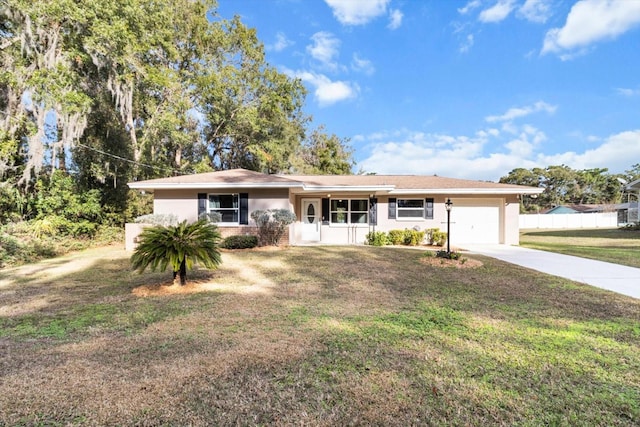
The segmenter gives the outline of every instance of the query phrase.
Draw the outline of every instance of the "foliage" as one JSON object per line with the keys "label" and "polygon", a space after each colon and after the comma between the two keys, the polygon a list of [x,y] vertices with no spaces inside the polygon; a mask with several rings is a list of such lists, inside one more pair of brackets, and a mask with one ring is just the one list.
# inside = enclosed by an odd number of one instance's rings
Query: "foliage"
{"label": "foliage", "polygon": [[365,243],[374,246],[394,245],[417,246],[422,244],[425,238],[427,231],[422,231],[410,229],[401,230],[397,229],[395,230],[391,230],[387,233],[381,231],[377,232],[369,232],[365,237]]}
{"label": "foliage", "polygon": [[404,229],[402,230],[390,230],[388,233],[388,240],[389,244],[394,245],[399,245],[416,246],[421,245],[426,235],[426,231],[422,231],[410,229]]}
{"label": "foliage", "polygon": [[388,240],[389,244],[394,245],[400,245],[404,243],[404,241],[405,235],[404,230],[390,230],[388,233]]}
{"label": "foliage", "polygon": [[440,228],[432,228],[427,230],[427,238],[430,244],[438,246],[443,246],[446,241],[447,237],[447,233],[438,229]]}
{"label": "foliage", "polygon": [[221,248],[228,249],[246,249],[255,248],[258,244],[258,237],[253,235],[233,235],[225,238],[220,245]]}
{"label": "foliage", "polygon": [[121,226],[116,227],[103,225],[101,226],[85,221],[74,223],[62,219],[66,231],[62,233],[57,231],[60,224],[51,224],[50,219],[46,218],[41,220],[35,220],[27,222],[11,223],[3,227],[4,231],[0,231],[0,266],[13,266],[37,261],[65,254],[71,251],[75,251],[98,246],[110,245],[116,243],[121,244],[124,238],[124,232]]}
{"label": "foliage", "polygon": [[314,130],[308,138],[303,142],[293,164],[293,168],[296,173],[307,174],[328,174],[345,175],[352,174],[352,170],[355,163],[353,159],[353,151],[348,145],[348,140],[339,138],[335,135],[329,135],[325,133],[324,126],[320,126],[318,129]]}
{"label": "foliage", "polygon": [[5,262],[12,260],[21,250],[22,246],[16,238],[5,233],[0,231],[0,267],[4,266]]}
{"label": "foliage", "polygon": [[454,251],[448,252],[445,250],[440,250],[436,252],[435,256],[438,258],[442,258],[454,260],[460,260],[462,263],[463,259],[462,255],[460,252],[456,252]]}
{"label": "foliage", "polygon": [[565,165],[555,165],[544,168],[534,168],[530,169],[518,168],[514,169],[507,175],[499,179],[501,183],[524,185],[544,188],[544,192],[534,197],[528,196],[523,197],[521,207],[522,213],[534,212],[560,205],[589,204],[606,204],[619,203],[622,199],[624,188],[619,180],[633,181],[637,175],[638,169],[636,164],[624,174],[609,174],[607,168],[597,168],[581,170],[575,170]]}
{"label": "foliage", "polygon": [[164,226],[170,226],[178,224],[178,219],[177,215],[173,214],[146,214],[138,217],[134,219],[134,223],[138,223],[155,225]]}
{"label": "foliage", "polygon": [[269,209],[267,210],[256,210],[251,213],[251,218],[256,224],[258,228],[258,237],[260,245],[277,245],[284,234],[288,226],[296,221],[296,215],[292,212],[286,209]]}
{"label": "foliage", "polygon": [[640,229],[640,222],[635,222],[637,223],[629,223],[622,227],[620,227],[620,229],[630,231],[639,231]]}
{"label": "foliage", "polygon": [[139,236],[139,243],[131,257],[131,262],[133,269],[141,273],[147,268],[163,271],[170,265],[172,269],[175,282],[179,273],[180,285],[186,284],[186,275],[187,269],[192,269],[194,264],[200,261],[206,268],[215,269],[221,264],[221,258],[218,249],[220,234],[216,226],[202,220],[190,224],[184,221],[174,226],[158,226],[145,228]]}
{"label": "foliage", "polygon": [[12,186],[7,182],[4,183],[0,182],[0,224],[19,221],[26,211],[28,204],[26,199],[13,184]]}
{"label": "foliage", "polygon": [[[76,195],[97,196],[103,215],[85,219],[97,223],[122,224],[150,211],[149,196],[127,190],[127,182],[171,175],[241,167],[271,173],[291,170],[300,153],[310,118],[302,110],[307,92],[301,81],[281,72],[266,62],[264,48],[254,29],[248,28],[236,17],[229,20],[208,18],[217,14],[215,0],[140,0],[105,2],[94,0],[6,0],[0,8],[0,64],[0,222],[35,218],[34,208],[49,212],[63,207],[40,199],[38,207],[25,202],[51,187],[57,192],[56,183],[45,178],[53,171],[65,171],[76,185]],[[339,139],[316,130],[311,139],[328,141],[322,157],[339,165],[348,151]],[[68,213],[51,212],[69,219]]]}
{"label": "foliage", "polygon": [[412,229],[405,229],[404,231],[403,244],[409,246],[416,246],[421,245],[425,237],[426,232]]}
{"label": "foliage", "polygon": [[222,219],[222,215],[218,212],[210,212],[206,213],[203,213],[199,215],[199,219],[204,219],[208,221],[213,223],[217,223],[221,221]]}
{"label": "foliage", "polygon": [[373,246],[384,246],[389,244],[389,239],[387,233],[380,231],[370,231],[365,237],[365,244]]}
{"label": "foliage", "polygon": [[102,212],[99,190],[80,191],[73,178],[69,175],[59,170],[55,170],[49,177],[45,176],[41,177],[36,184],[36,193],[33,203],[33,209],[38,219],[55,216],[70,221],[78,221],[85,220],[93,222],[99,222]]}

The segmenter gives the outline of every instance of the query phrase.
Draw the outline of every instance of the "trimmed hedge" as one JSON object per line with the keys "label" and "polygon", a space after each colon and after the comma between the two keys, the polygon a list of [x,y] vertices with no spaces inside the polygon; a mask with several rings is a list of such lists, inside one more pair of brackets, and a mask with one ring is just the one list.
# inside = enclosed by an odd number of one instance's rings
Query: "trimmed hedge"
{"label": "trimmed hedge", "polygon": [[255,248],[258,244],[258,237],[253,235],[233,235],[226,238],[221,242],[220,247],[226,249],[246,249]]}
{"label": "trimmed hedge", "polygon": [[410,229],[406,229],[402,230],[391,230],[387,233],[383,232],[371,232],[366,235],[365,240],[366,244],[373,246],[395,245],[418,246],[422,244],[428,232],[426,231],[421,231]]}

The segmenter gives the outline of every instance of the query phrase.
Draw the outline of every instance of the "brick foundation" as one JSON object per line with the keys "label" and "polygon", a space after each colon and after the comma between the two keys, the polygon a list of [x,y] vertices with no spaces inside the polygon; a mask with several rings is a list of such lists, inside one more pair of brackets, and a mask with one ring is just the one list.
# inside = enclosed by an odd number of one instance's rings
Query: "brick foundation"
{"label": "brick foundation", "polygon": [[[251,235],[258,236],[258,228],[254,226],[237,226],[233,227],[223,226],[219,226],[218,229],[223,239],[230,236],[235,235]],[[278,246],[285,246],[289,245],[289,230],[287,229],[281,238]]]}

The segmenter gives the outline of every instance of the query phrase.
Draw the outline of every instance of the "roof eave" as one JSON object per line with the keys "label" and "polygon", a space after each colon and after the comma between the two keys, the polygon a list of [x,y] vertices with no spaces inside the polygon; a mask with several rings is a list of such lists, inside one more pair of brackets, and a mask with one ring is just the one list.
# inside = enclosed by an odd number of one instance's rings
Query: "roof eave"
{"label": "roof eave", "polygon": [[640,190],[640,179],[636,180],[635,180],[630,183],[626,185],[626,189],[629,190]]}
{"label": "roof eave", "polygon": [[392,185],[388,185],[360,186],[344,186],[335,185],[331,186],[315,185],[302,185],[303,192],[379,192],[387,193],[393,190],[396,187]]}
{"label": "roof eave", "polygon": [[450,188],[414,189],[403,189],[399,188],[389,192],[390,195],[399,194],[445,194],[450,195],[455,194],[459,195],[466,194],[480,194],[484,195],[491,194],[501,194],[505,195],[516,194],[516,195],[523,194],[539,194],[543,192],[543,189],[535,188],[507,188],[509,189],[501,188]]}
{"label": "roof eave", "polygon": [[139,182],[141,183],[134,182],[127,185],[132,189],[149,190],[189,189],[204,189],[237,188],[259,188],[263,189],[282,188],[302,187],[302,184],[296,183],[249,183],[245,182],[237,183],[165,183],[159,184]]}

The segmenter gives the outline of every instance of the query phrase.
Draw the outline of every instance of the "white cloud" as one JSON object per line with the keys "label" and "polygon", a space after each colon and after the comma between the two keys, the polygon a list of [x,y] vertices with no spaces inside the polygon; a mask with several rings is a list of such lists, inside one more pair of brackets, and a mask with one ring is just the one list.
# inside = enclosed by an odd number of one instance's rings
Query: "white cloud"
{"label": "white cloud", "polygon": [[621,88],[617,88],[616,91],[618,94],[629,97],[635,96],[639,96],[640,94],[640,89]]}
{"label": "white cloud", "polygon": [[324,0],[332,10],[333,14],[340,23],[344,25],[363,25],[380,16],[386,13],[387,6],[390,0]]}
{"label": "white cloud", "polygon": [[463,15],[480,6],[481,6],[481,4],[480,0],[471,0],[462,8],[457,9],[459,13]]}
{"label": "white cloud", "polygon": [[512,108],[508,110],[504,114],[496,116],[489,116],[485,118],[486,121],[491,123],[496,122],[507,122],[517,118],[524,117],[534,113],[541,112],[545,112],[552,114],[556,111],[557,107],[549,104],[542,101],[539,101],[534,104],[529,106]]}
{"label": "white cloud", "polygon": [[599,146],[581,153],[572,152],[560,153],[552,155],[539,155],[536,160],[540,165],[555,165],[564,164],[574,169],[586,169],[600,167],[607,167],[611,173],[619,173],[629,168],[632,161],[629,159],[636,159],[640,158],[640,130],[632,130],[623,132],[610,136]]}
{"label": "white cloud", "polygon": [[[372,152],[369,157],[359,162],[359,166],[366,172],[375,172],[381,174],[435,174],[443,176],[476,179],[493,179],[496,167],[490,166],[493,162],[503,163],[498,157],[492,158],[486,158],[482,157],[483,148],[488,141],[486,137],[480,136],[472,137],[422,133],[405,130],[400,130],[392,133],[379,133],[363,138],[371,143],[366,147]],[[514,160],[512,168],[500,167],[508,171],[516,167],[517,163]]]}
{"label": "white cloud", "polygon": [[640,22],[640,1],[634,0],[579,0],[570,10],[564,27],[551,29],[546,34],[541,54],[550,53],[562,54],[562,59],[569,59],[575,56],[565,52],[577,50],[581,54],[590,45],[604,39],[613,39],[637,26]]}
{"label": "white cloud", "polygon": [[279,31],[276,35],[276,40],[274,44],[266,46],[267,50],[272,50],[278,52],[282,51],[288,47],[294,44],[294,42],[288,39],[287,38],[285,34]]}
{"label": "white cloud", "polygon": [[311,37],[313,44],[307,46],[306,49],[310,55],[324,66],[331,69],[336,69],[337,65],[335,59],[338,55],[341,41],[335,37],[332,33],[322,31],[314,34]]}
{"label": "white cloud", "polygon": [[400,10],[396,9],[390,11],[389,16],[389,23],[387,27],[392,30],[394,30],[398,28],[402,25],[403,14]]}
{"label": "white cloud", "polygon": [[479,16],[479,21],[486,23],[496,23],[506,19],[511,12],[515,8],[514,0],[498,0],[498,2],[493,6],[489,8],[482,11]]}
{"label": "white cloud", "polygon": [[540,152],[540,147],[547,138],[543,131],[525,124],[516,137],[510,140],[500,147],[496,145],[497,130],[476,132],[476,137],[454,136],[414,132],[404,129],[393,132],[381,132],[366,136],[360,135],[356,138],[371,154],[357,163],[364,171],[382,174],[436,174],[441,176],[496,181],[518,167],[529,169],[564,164],[574,169],[583,169],[607,167],[611,173],[621,173],[630,167],[630,159],[640,158],[640,129],[618,133],[605,138],[599,146],[580,152],[573,151],[554,154],[544,154]]}
{"label": "white cloud", "polygon": [[343,101],[355,98],[359,92],[359,87],[356,83],[344,81],[333,81],[323,74],[319,74],[308,71],[303,71],[293,72],[285,69],[285,73],[293,77],[301,79],[302,81],[311,85],[314,89],[313,93],[316,100],[320,107],[328,106]]}
{"label": "white cloud", "polygon": [[463,53],[467,53],[471,48],[474,44],[474,36],[473,34],[469,34],[461,44],[459,50],[459,52]]}
{"label": "white cloud", "polygon": [[545,23],[551,15],[551,9],[549,4],[549,0],[526,0],[524,4],[520,7],[518,11],[518,15],[529,21],[539,23]]}
{"label": "white cloud", "polygon": [[370,60],[358,57],[360,56],[356,53],[353,55],[351,67],[354,71],[362,72],[367,75],[371,75],[375,72],[375,68]]}

